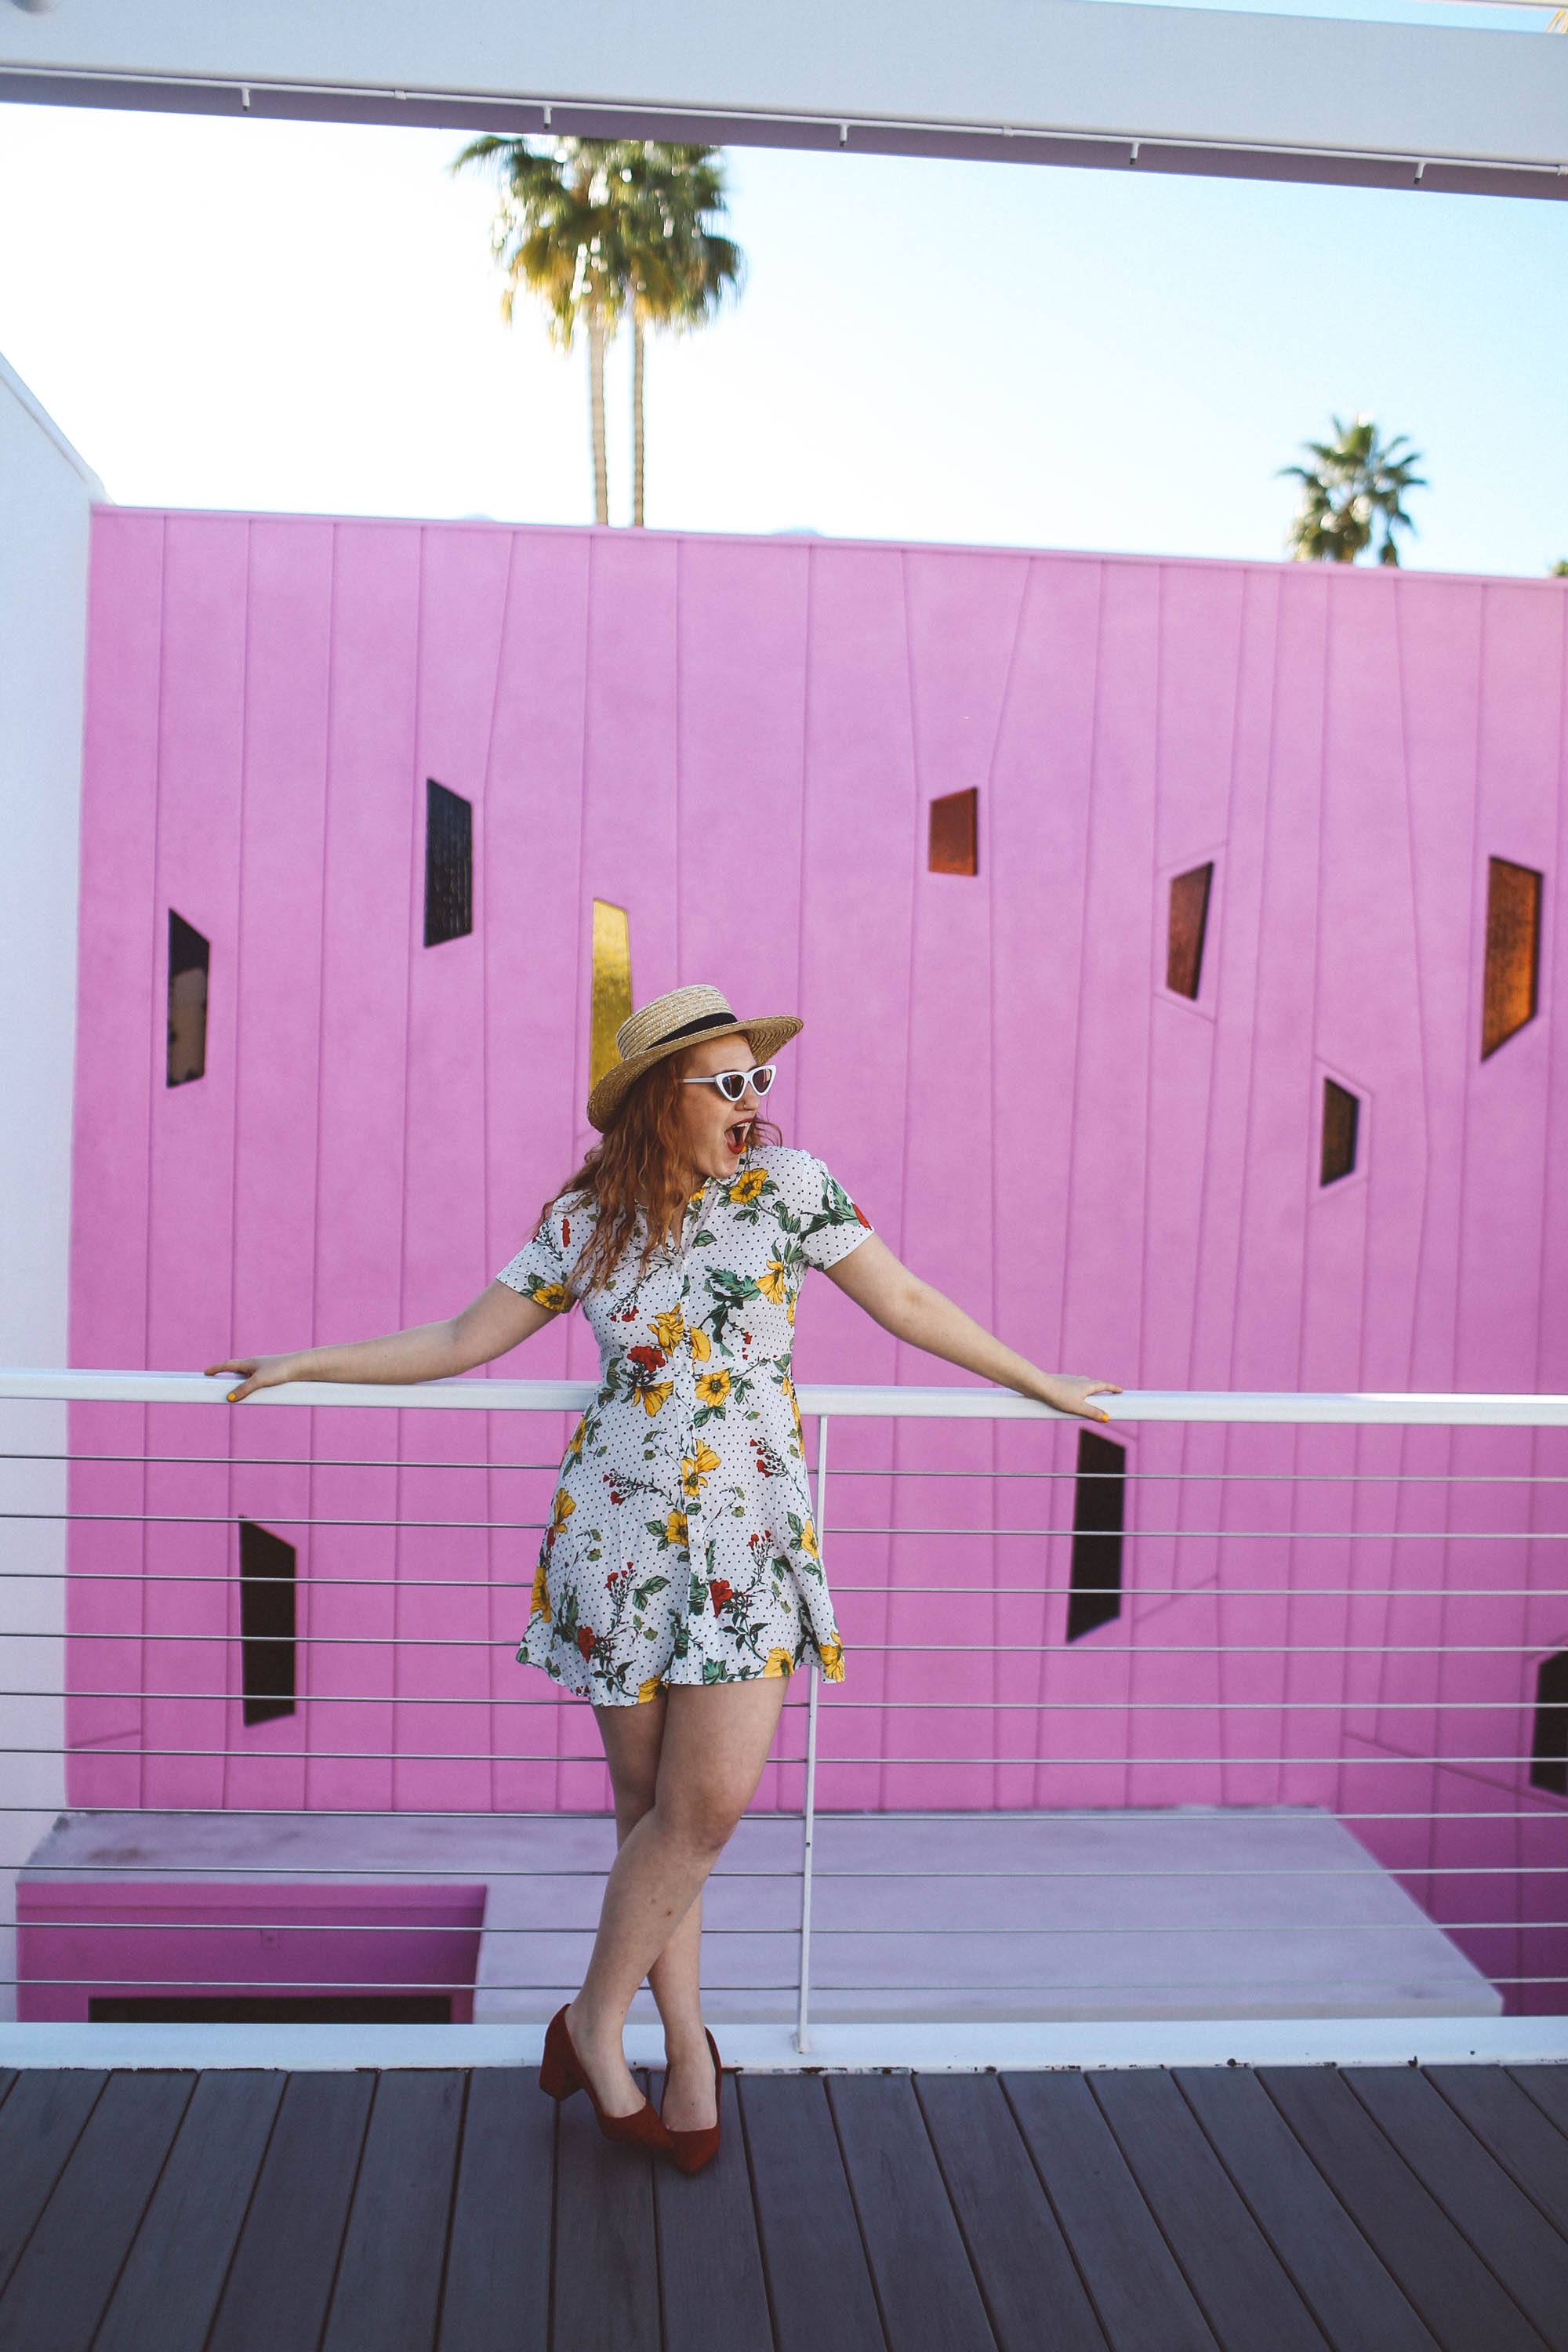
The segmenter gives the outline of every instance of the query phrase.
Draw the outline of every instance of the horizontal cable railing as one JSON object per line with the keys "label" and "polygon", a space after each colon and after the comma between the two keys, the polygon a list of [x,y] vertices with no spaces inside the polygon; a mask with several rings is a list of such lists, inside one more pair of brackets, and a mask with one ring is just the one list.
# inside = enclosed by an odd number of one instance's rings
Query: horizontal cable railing
{"label": "horizontal cable railing", "polygon": [[[795,1833],[798,1852],[773,1864],[721,1860],[716,1880],[798,1885],[797,1916],[710,1920],[709,1936],[796,1950],[789,1984],[743,1978],[747,1992],[794,1995],[797,2044],[808,2049],[814,1935],[943,1947],[1076,1939],[1354,1939],[1505,1937],[1466,1957],[1514,2006],[1557,2007],[1568,1978],[1568,1920],[1534,1915],[1568,1864],[1568,1619],[1557,1543],[1568,1537],[1568,1471],[1538,1466],[1533,1449],[1568,1423],[1568,1397],[1436,1392],[1127,1391],[1103,1400],[1122,1463],[1017,1460],[1020,1444],[1059,1447],[1090,1423],[991,1387],[880,1388],[802,1383],[797,1401],[814,1433],[815,1516],[847,1654],[869,1684],[784,1697],[764,1821]],[[537,1547],[518,1541],[517,1573],[482,1573],[496,1544],[537,1537],[548,1517],[441,1511],[425,1484],[417,1510],[398,1507],[405,1475],[555,1478],[560,1458],[540,1444],[510,1459],[496,1436],[521,1414],[571,1415],[594,1399],[595,1383],[467,1379],[414,1385],[292,1383],[229,1407],[218,1382],[182,1373],[0,1371],[0,1556],[5,1559],[0,1814],[82,1823],[393,1825],[606,1820],[607,1807],[510,1801],[586,1769],[608,1799],[605,1758],[577,1698],[509,1685]],[[505,1955],[500,1938],[585,1937],[592,1921],[204,1917],[74,1910],[87,1885],[170,1893],[338,1888],[347,1907],[375,1885],[598,1880],[604,1865],[476,1854],[468,1843],[437,1861],[247,1859],[6,1855],[19,1889],[16,1990],[31,2003],[53,1990],[125,2000],[167,1992],[477,1994],[479,1977],[152,1974],[132,1958],[139,1938],[225,1936],[298,1942],[461,1937]],[[1203,1831],[1267,1813],[1270,1836],[1361,1827],[1364,1862],[1038,1862],[824,1860],[816,1851],[825,1792],[835,1826],[982,1823]],[[1221,1893],[1295,1884],[1426,1893],[1391,1916],[993,1917],[973,1912],[985,1885],[1104,1885],[1111,1894],[1201,1880]],[[253,1409],[311,1409],[487,1412],[487,1445],[402,1452],[237,1450]],[[247,1520],[292,1543],[301,1613],[340,1598],[362,1611],[352,1631],[245,1629],[233,1597],[279,1583],[226,1565],[160,1566],[159,1550],[199,1559]],[[322,1717],[331,1708],[390,1710],[394,1727],[421,1708],[535,1712],[531,1744],[408,1745],[401,1733],[333,1742]],[[971,1917],[813,1920],[816,1882],[843,1889],[964,1882]],[[382,1788],[384,1803],[334,1803],[335,1769],[482,1774],[493,1802],[432,1806],[437,1783]],[[310,1774],[295,1805],[189,1804],[185,1774],[243,1772]],[[84,1433],[100,1407],[138,1407],[149,1444],[60,1444],[52,1426],[27,1444],[27,1409],[68,1406]],[[152,1417],[201,1404],[229,1412],[222,1450],[154,1449]],[[281,1479],[387,1476],[374,1510],[336,1510]],[[1455,1444],[1518,1450],[1517,1467],[1405,1466],[1410,1444]],[[1355,1802],[1365,1766],[1420,1777],[1422,1803]],[[1299,1453],[1338,1444],[1395,1444],[1400,1466],[1328,1467]],[[984,1971],[985,1990],[1057,2000],[1096,1987],[1043,1970],[1019,1984]],[[494,1629],[436,1632],[402,1612],[435,1593]],[[1115,1977],[1117,1994],[1222,1992],[1236,1979]],[[1020,1526],[1021,1481],[1070,1486],[1072,1507]],[[355,1650],[399,1687],[331,1689],[333,1655]],[[952,1481],[949,1510],[899,1516],[910,1482]],[[401,1545],[449,1538],[456,1573],[420,1573]],[[68,1801],[23,1790],[23,1759],[63,1769]],[[1150,1448],[1206,1442],[1224,1457],[1200,1466],[1146,1459]],[[331,1549],[342,1538],[394,1550],[385,1574]],[[977,1562],[976,1578],[931,1576],[933,1543]],[[68,1710],[59,1742],[26,1738],[42,1706]],[[1282,1459],[1251,1467],[1229,1455],[1274,1433]],[[1304,1988],[1274,1952],[1248,1983]],[[1344,1581],[1323,1580],[1312,1549],[1342,1544]],[[541,1991],[500,1963],[484,1995]],[[102,1939],[97,1975],[68,1968],[81,1937]],[[985,1435],[989,1462],[931,1458]],[[889,1991],[834,1969],[833,1994]],[[1444,1886],[1488,1879],[1451,1917]],[[940,1774],[953,1802],[903,1801]],[[1336,1967],[1342,1993],[1389,1986]],[[504,1669],[468,1691],[479,1652]],[[100,1564],[123,1530],[128,1565]],[[860,1459],[880,1423],[883,1459]],[[1073,1726],[1102,1719],[1087,1750]],[[1213,1728],[1189,1753],[1184,1727]]]}

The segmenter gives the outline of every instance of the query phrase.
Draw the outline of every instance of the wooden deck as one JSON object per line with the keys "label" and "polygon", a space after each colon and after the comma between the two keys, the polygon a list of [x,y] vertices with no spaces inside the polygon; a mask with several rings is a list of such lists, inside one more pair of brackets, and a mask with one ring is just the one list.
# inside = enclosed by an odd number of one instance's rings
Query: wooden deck
{"label": "wooden deck", "polygon": [[1568,2067],[1433,2066],[727,2077],[721,2158],[691,2179],[605,2143],[582,2096],[557,2111],[527,2070],[317,2072],[30,2070],[0,2076],[0,2346],[4,2352],[1528,2352],[1568,2344]]}

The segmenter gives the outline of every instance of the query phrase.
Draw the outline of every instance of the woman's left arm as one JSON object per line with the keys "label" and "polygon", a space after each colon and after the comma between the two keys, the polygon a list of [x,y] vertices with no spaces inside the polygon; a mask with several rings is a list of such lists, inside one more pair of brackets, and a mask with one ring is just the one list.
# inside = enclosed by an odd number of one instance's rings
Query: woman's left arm
{"label": "woman's left arm", "polygon": [[989,1333],[947,1297],[912,1274],[874,1234],[869,1234],[849,1254],[824,1271],[879,1325],[900,1339],[1068,1414],[1102,1422],[1110,1419],[1107,1411],[1088,1406],[1085,1399],[1099,1391],[1121,1393],[1121,1384],[1082,1376],[1047,1373]]}

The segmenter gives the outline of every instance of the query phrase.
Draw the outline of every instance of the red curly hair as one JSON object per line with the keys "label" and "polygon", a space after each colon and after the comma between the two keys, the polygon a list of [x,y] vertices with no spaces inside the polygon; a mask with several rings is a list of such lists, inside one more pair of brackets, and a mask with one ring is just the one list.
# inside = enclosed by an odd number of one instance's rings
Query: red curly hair
{"label": "red curly hair", "polygon": [[[574,1271],[572,1287],[575,1297],[608,1283],[632,1238],[639,1208],[647,1214],[647,1229],[637,1272],[645,1272],[654,1255],[678,1235],[688,1200],[683,1179],[682,1083],[693,1047],[654,1063],[628,1088],[601,1141],[590,1150],[582,1164],[541,1208],[541,1227],[560,1199],[571,1192],[586,1192],[594,1201],[597,1217],[593,1236]],[[752,1129],[752,1142],[782,1142],[781,1130],[758,1116]]]}

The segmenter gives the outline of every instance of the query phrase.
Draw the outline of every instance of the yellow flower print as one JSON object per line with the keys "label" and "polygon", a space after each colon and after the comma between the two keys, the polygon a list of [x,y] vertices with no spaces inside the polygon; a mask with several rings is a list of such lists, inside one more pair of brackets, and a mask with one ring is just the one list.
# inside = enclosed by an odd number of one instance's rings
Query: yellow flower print
{"label": "yellow flower print", "polygon": [[636,1391],[638,1400],[650,1418],[659,1411],[662,1405],[673,1393],[674,1385],[673,1381],[658,1384],[652,1387]]}
{"label": "yellow flower print", "polygon": [[566,1452],[569,1456],[581,1454],[585,1435],[586,1417],[583,1416],[579,1420],[567,1444]]}
{"label": "yellow flower print", "polygon": [[836,1640],[820,1645],[819,1650],[824,1675],[828,1680],[840,1681],[845,1678],[844,1654],[841,1643]]}
{"label": "yellow flower print", "polygon": [[567,1518],[574,1514],[576,1507],[574,1500],[564,1488],[559,1488],[555,1494],[549,1534],[552,1538],[563,1532]]}
{"label": "yellow flower print", "polygon": [[672,1507],[668,1517],[665,1530],[667,1541],[673,1545],[686,1546],[689,1540],[689,1526],[687,1513]]}
{"label": "yellow flower print", "polygon": [[683,1490],[689,1497],[700,1496],[703,1479],[720,1465],[720,1455],[700,1440],[694,1455],[682,1458],[681,1465]]}
{"label": "yellow flower print", "polygon": [[689,1331],[690,1352],[695,1360],[702,1361],[710,1359],[711,1352],[711,1341],[707,1332],[696,1327],[691,1327]]}
{"label": "yellow flower print", "polygon": [[802,1524],[800,1538],[802,1548],[814,1560],[820,1558],[818,1540],[813,1523],[809,1518]]}
{"label": "yellow flower print", "polygon": [[536,1568],[531,1599],[531,1614],[541,1614],[546,1623],[550,1622],[553,1615],[546,1587],[544,1564],[542,1560]]}
{"label": "yellow flower print", "polygon": [[780,1259],[773,1258],[757,1278],[759,1291],[773,1304],[784,1303],[787,1294],[787,1269]]}
{"label": "yellow flower print", "polygon": [[763,1671],[764,1678],[787,1677],[792,1670],[793,1662],[791,1651],[782,1646],[775,1646],[769,1649]]}
{"label": "yellow flower print", "polygon": [[727,1370],[720,1369],[698,1377],[695,1383],[696,1393],[704,1404],[710,1406],[721,1404],[729,1392],[731,1376]]}
{"label": "yellow flower print", "polygon": [[650,1318],[650,1327],[654,1332],[659,1347],[668,1353],[673,1352],[681,1344],[687,1331],[682,1312],[678,1308],[662,1312]]}
{"label": "yellow flower print", "polygon": [[570,1295],[565,1285],[559,1283],[536,1284],[530,1295],[534,1302],[552,1312],[561,1312],[568,1306]]}
{"label": "yellow flower print", "polygon": [[739,1176],[728,1189],[728,1199],[733,1202],[747,1203],[756,1199],[769,1180],[764,1170],[752,1170]]}
{"label": "yellow flower print", "polygon": [[787,1301],[786,1313],[788,1322],[793,1326],[795,1322],[796,1309],[796,1301],[793,1297]]}
{"label": "yellow flower print", "polygon": [[645,1703],[656,1697],[662,1685],[660,1677],[657,1675],[647,1677],[639,1685],[637,1696],[638,1703]]}

